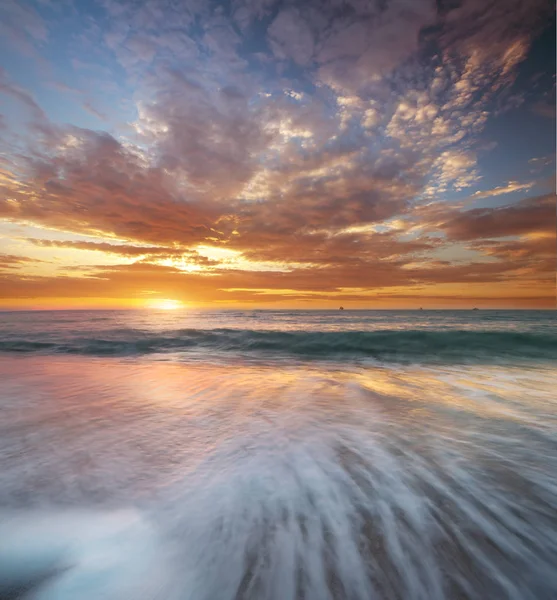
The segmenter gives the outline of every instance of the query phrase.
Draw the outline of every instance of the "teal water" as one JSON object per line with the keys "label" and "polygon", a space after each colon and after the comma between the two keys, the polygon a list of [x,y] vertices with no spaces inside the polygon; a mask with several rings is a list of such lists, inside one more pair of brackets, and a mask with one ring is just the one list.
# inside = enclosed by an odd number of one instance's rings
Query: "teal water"
{"label": "teal water", "polygon": [[543,599],[557,597],[557,323],[552,311],[344,311],[77,311],[0,313],[0,598],[111,600],[360,599]]}
{"label": "teal water", "polygon": [[243,358],[272,360],[299,359],[345,360],[371,358],[379,361],[436,363],[497,362],[508,360],[557,360],[557,321],[554,311],[242,311],[79,311],[2,313],[0,320],[0,352],[80,354],[102,356],[128,356],[172,353],[177,360],[206,360],[208,355],[220,355],[225,361]]}

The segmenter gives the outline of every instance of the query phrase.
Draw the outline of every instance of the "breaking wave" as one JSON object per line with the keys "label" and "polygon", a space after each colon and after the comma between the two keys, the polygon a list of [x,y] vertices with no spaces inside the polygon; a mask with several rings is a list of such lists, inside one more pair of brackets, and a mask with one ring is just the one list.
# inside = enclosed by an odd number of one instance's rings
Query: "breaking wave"
{"label": "breaking wave", "polygon": [[0,352],[20,353],[71,354],[99,356],[131,356],[167,353],[185,352],[193,356],[199,352],[206,358],[208,353],[234,353],[246,356],[257,356],[275,359],[284,357],[324,360],[373,358],[380,361],[432,363],[477,362],[498,362],[502,360],[557,360],[557,335],[541,333],[504,331],[427,331],[421,330],[343,331],[271,331],[230,329],[222,328],[209,330],[197,329],[182,329],[155,335],[150,332],[134,329],[123,329],[103,332],[103,338],[66,335],[62,338],[43,336],[39,339],[9,337],[0,340]]}

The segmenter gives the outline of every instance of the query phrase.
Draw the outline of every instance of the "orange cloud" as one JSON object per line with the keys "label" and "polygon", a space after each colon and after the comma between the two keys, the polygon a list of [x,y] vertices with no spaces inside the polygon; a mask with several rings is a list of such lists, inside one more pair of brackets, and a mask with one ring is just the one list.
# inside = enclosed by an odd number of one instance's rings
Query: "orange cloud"
{"label": "orange cloud", "polygon": [[[421,298],[438,298],[450,303],[473,288],[472,301],[493,301],[493,294],[538,306],[552,298],[548,275],[554,266],[555,196],[538,196],[496,208],[466,208],[455,203],[452,195],[467,189],[474,201],[539,187],[539,182],[516,182],[471,192],[481,183],[480,136],[491,114],[515,106],[507,94],[547,11],[542,1],[432,3],[427,0],[392,0],[384,4],[349,1],[342,7],[311,1],[294,5],[239,0],[232,11],[213,11],[208,3],[161,3],[156,12],[139,2],[105,3],[107,26],[102,43],[137,87],[128,101],[131,117],[108,133],[52,122],[35,97],[0,71],[0,93],[22,108],[27,120],[16,133],[8,118],[1,119],[0,219],[16,227],[29,223],[48,231],[44,240],[16,234],[1,242],[2,296],[7,299],[102,297],[130,301],[151,290],[167,297],[202,303],[335,302],[340,298],[353,303],[378,302],[388,296],[407,302],[406,289]],[[24,14],[12,3],[15,17],[29,24],[13,34],[32,48],[48,39],[47,27],[33,10]],[[111,68],[75,60],[75,67],[115,85]],[[84,95],[79,108],[112,122]],[[269,44],[267,51],[249,54],[250,35]],[[51,260],[42,275],[32,264],[39,251]],[[199,23],[200,36],[192,35],[192,23]],[[80,264],[85,251],[98,253]],[[522,294],[527,287],[538,290],[535,294]]]}

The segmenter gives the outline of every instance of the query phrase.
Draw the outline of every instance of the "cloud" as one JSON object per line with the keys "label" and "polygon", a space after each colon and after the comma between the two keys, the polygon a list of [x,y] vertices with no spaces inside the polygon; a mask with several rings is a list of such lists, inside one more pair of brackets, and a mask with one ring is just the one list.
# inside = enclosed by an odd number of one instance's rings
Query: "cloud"
{"label": "cloud", "polygon": [[[309,297],[329,294],[369,301],[375,293],[398,294],[402,289],[414,288],[434,291],[438,285],[469,286],[482,286],[487,295],[493,294],[493,284],[539,282],[538,295],[544,290],[551,293],[549,282],[542,279],[537,271],[532,269],[526,278],[522,265],[517,265],[516,260],[477,261],[471,264],[454,265],[441,262],[426,264],[410,269],[401,268],[405,261],[377,261],[372,265],[366,262],[345,263],[322,271],[313,269],[284,272],[224,270],[213,271],[210,277],[202,272],[187,273],[175,267],[144,263],[136,263],[131,265],[99,266],[87,276],[78,280],[71,277],[25,277],[5,276],[1,283],[4,298],[36,296],[55,297],[137,297],[146,286],[170,297],[185,298],[198,303],[226,299],[240,303],[265,289],[267,294],[275,294],[275,299],[298,294]],[[292,290],[287,296],[284,290]]]}
{"label": "cloud", "polygon": [[0,253],[0,271],[7,269],[11,269],[18,268],[27,264],[41,261],[23,256],[14,255],[10,254],[4,254]]}
{"label": "cloud", "polygon": [[542,196],[525,199],[517,203],[495,208],[478,208],[458,213],[441,224],[441,228],[450,239],[457,240],[474,240],[482,238],[495,238],[528,234],[533,233],[546,233],[554,236],[556,231],[556,197],[552,194]]}
{"label": "cloud", "polygon": [[332,18],[322,32],[317,60],[320,65],[318,74],[319,80],[338,90],[360,93],[390,74],[407,60],[420,47],[420,33],[422,29],[435,23],[436,15],[434,3],[428,0],[394,0],[386,3],[366,3],[355,1],[349,3],[342,17]]}
{"label": "cloud", "polygon": [[10,96],[20,103],[21,105],[25,106],[34,119],[40,122],[44,122],[48,120],[46,115],[41,107],[37,103],[31,94],[16,84],[10,81],[6,72],[1,66],[0,69],[0,94],[5,94]]}
{"label": "cloud", "polygon": [[[181,270],[190,270],[219,266],[219,261],[210,258],[195,250],[177,247],[149,246],[139,246],[127,244],[115,244],[104,242],[72,241],[64,240],[48,240],[27,238],[26,241],[43,248],[57,248],[90,251],[114,255],[127,259],[134,259],[134,262],[149,263],[168,266]],[[84,269],[80,266],[75,267],[76,270],[85,270],[89,273],[95,272],[99,267],[89,265]]]}
{"label": "cloud", "polygon": [[[556,248],[556,240],[554,235],[549,234],[539,236],[523,235],[520,239],[516,239],[511,241],[491,240],[487,240],[475,241],[472,245],[473,248],[478,250],[487,255],[507,260],[519,260],[524,261],[528,259],[545,260],[549,259],[554,271],[555,262],[557,259],[555,250]],[[520,264],[524,265],[527,263],[523,262]]]}
{"label": "cloud", "polygon": [[460,191],[471,186],[479,181],[479,177],[477,173],[475,156],[469,152],[454,150],[446,150],[439,155],[433,162],[432,166],[433,174],[433,180],[430,186],[425,189],[425,195],[439,194],[445,192],[449,189]]}
{"label": "cloud", "polygon": [[80,233],[104,233],[110,236],[159,243],[190,243],[204,239],[209,233],[217,212],[208,200],[202,205],[189,201],[181,193],[175,180],[166,176],[163,168],[147,165],[140,153],[124,146],[110,135],[72,127],[68,129],[52,131],[42,152],[37,148],[34,156],[25,158],[26,179],[24,184],[7,183],[1,187],[0,216],[10,220],[28,221]]}
{"label": "cloud", "polygon": [[493,188],[494,189],[478,191],[472,194],[471,198],[476,199],[480,199],[502,195],[518,191],[527,190],[531,188],[535,185],[535,182],[520,183],[516,181],[509,181],[506,185]]}
{"label": "cloud", "polygon": [[82,105],[85,110],[97,118],[103,121],[107,121],[107,115],[95,108],[89,101],[85,101]]}
{"label": "cloud", "polygon": [[555,154],[550,154],[552,155],[540,157],[536,157],[529,159],[528,163],[534,165],[547,166],[553,164],[555,161]]}
{"label": "cloud", "polygon": [[126,244],[114,244],[103,242],[69,241],[36,239],[29,238],[25,240],[40,247],[71,248],[81,250],[96,251],[117,254],[125,256],[133,256],[154,255],[158,254],[182,256],[187,250],[179,248],[152,246],[138,246]]}
{"label": "cloud", "polygon": [[[215,298],[220,290],[265,290],[291,290],[300,298],[317,294],[353,294],[347,289],[521,281],[515,257],[528,257],[533,274],[546,273],[546,245],[523,236],[547,235],[555,221],[553,196],[540,197],[493,209],[466,209],[445,199],[479,184],[483,175],[477,153],[491,141],[481,137],[491,115],[515,105],[520,90],[511,91],[517,72],[546,13],[541,1],[435,3],[430,0],[279,2],[275,0],[235,0],[226,6],[196,0],[143,2],[106,0],[80,38],[92,51],[85,64],[82,55],[71,55],[77,76],[89,78],[94,64],[96,95],[88,92],[82,108],[101,119],[112,117],[96,110],[104,86],[118,80],[129,122],[116,124],[110,133],[51,122],[32,95],[0,73],[0,90],[26,108],[35,123],[32,132],[18,132],[0,178],[0,219],[113,240],[100,242],[32,240],[38,246],[102,252],[135,261],[134,265],[87,267],[97,293],[138,293],[145,278],[169,292],[188,286],[198,298]],[[536,184],[510,181],[504,186],[477,190],[471,197],[477,200],[530,189]],[[47,26],[27,15],[29,32],[22,32],[35,45],[49,42]],[[22,293],[50,293],[55,287],[48,277],[42,282],[9,280]],[[438,257],[455,242],[471,250],[460,260],[444,261]],[[204,273],[184,273],[180,260],[203,266]],[[219,259],[198,254],[200,245],[221,251]],[[65,278],[67,290],[77,289]]]}
{"label": "cloud", "polygon": [[554,120],[556,117],[556,110],[555,103],[538,102],[533,105],[532,110],[534,113],[545,118]]}
{"label": "cloud", "polygon": [[0,4],[0,36],[25,55],[30,56],[37,56],[36,46],[47,41],[48,35],[48,29],[44,20],[39,13],[26,3],[13,0],[3,0]]}
{"label": "cloud", "polygon": [[267,32],[269,43],[273,52],[277,58],[282,59],[290,58],[300,66],[308,65],[313,58],[314,52],[314,40],[312,30],[297,8],[290,7],[280,11],[269,27]]}
{"label": "cloud", "polygon": [[296,235],[307,228],[336,227],[375,222],[395,215],[419,189],[419,173],[413,173],[413,156],[386,148],[373,152],[331,134],[331,125],[319,101],[300,102],[274,96],[248,107],[246,95],[235,86],[207,90],[201,83],[170,71],[151,103],[143,106],[136,124],[141,145],[120,141],[107,134],[73,127],[51,128],[41,144],[36,144],[31,155],[21,158],[25,174],[24,182],[4,184],[4,201],[0,203],[0,214],[7,219],[29,221],[81,233],[98,233],[141,242],[189,245],[209,240],[252,248],[258,239]]}
{"label": "cloud", "polygon": [[187,77],[180,72],[169,71],[157,81],[158,88],[152,101],[142,104],[136,127],[146,142],[150,143],[157,156],[158,166],[174,173],[177,181],[182,180],[191,193],[211,193],[215,199],[237,194],[253,175],[263,153],[271,140],[271,136],[263,126],[264,122],[263,107],[249,104],[249,97],[237,86],[210,87],[195,77]]}

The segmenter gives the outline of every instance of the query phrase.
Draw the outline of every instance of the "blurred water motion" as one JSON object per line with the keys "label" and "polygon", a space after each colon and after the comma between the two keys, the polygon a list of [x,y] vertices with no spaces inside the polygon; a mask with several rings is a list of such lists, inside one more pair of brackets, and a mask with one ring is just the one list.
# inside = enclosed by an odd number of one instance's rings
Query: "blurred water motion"
{"label": "blurred water motion", "polygon": [[[557,417],[555,407],[557,372],[550,351],[545,359],[505,352],[497,360],[447,359],[366,359],[367,354],[305,357],[284,351],[235,353],[227,349],[142,353],[113,357],[79,356],[50,349],[0,354],[1,407],[0,436],[0,598],[111,600],[345,599],[551,598],[557,596]],[[395,331],[387,316],[370,318],[345,311],[340,315],[297,318],[283,314],[275,319],[275,331]],[[58,336],[67,345],[92,334],[95,323],[65,312],[49,329],[39,314],[17,331],[30,344]],[[552,336],[555,326],[548,315],[544,324],[492,317],[492,332]],[[462,316],[444,316],[447,333],[491,330],[477,315],[466,328]],[[158,328],[152,321],[149,335],[192,328],[174,311]],[[123,337],[110,313],[95,336],[99,339]],[[411,331],[440,332],[443,327],[425,314]],[[206,317],[203,328],[234,329],[228,324]],[[18,328],[4,321],[3,342]],[[250,316],[241,314],[237,330],[246,331]]]}

